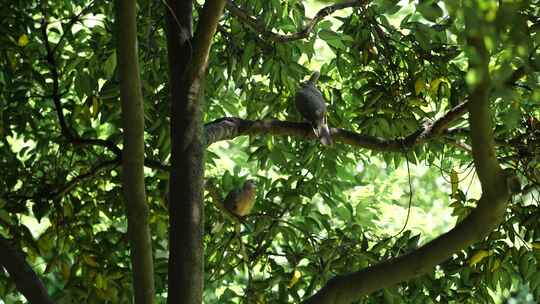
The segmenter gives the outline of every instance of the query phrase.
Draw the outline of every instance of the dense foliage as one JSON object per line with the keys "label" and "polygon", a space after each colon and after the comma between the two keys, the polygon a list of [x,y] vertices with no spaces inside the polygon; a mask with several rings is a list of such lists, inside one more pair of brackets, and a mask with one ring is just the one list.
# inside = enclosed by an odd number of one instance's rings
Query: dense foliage
{"label": "dense foliage", "polygon": [[[507,210],[504,223],[485,240],[461,251],[427,275],[377,292],[359,303],[490,303],[511,296],[540,300],[540,216],[538,187],[540,182],[540,94],[538,78],[540,67],[540,1],[400,1],[386,0],[362,1],[324,17],[301,39],[280,39],[278,35],[299,32],[314,14],[329,3],[292,0],[282,1],[230,1],[218,28],[210,54],[205,92],[204,123],[224,117],[301,121],[292,101],[300,82],[314,70],[321,70],[319,85],[327,101],[329,126],[383,139],[402,139],[441,117],[468,98],[470,88],[480,80],[467,64],[473,55],[467,40],[471,32],[483,35],[490,54],[491,100],[498,156],[504,167],[517,171],[522,186]],[[335,275],[353,271],[412,250],[450,228],[474,207],[478,196],[468,138],[468,125],[465,115],[432,140],[396,151],[360,148],[340,143],[325,148],[316,141],[293,137],[256,134],[211,144],[206,154],[205,239],[205,303],[273,303],[298,302],[313,293]],[[120,184],[121,125],[113,3],[109,1],[50,1],[46,4],[33,1],[11,0],[0,11],[0,154],[0,234],[24,250],[29,261],[58,303],[126,303],[132,296],[129,250],[125,234],[127,225]],[[170,153],[167,53],[163,20],[166,9],[163,1],[138,1],[138,32],[146,126],[146,182],[155,260],[157,298],[165,300],[168,252],[167,169]],[[254,213],[238,222],[217,207],[224,196],[249,177],[257,182],[258,196]],[[6,275],[0,276],[0,298],[9,304],[20,297]],[[251,15],[257,26],[245,20],[238,12]],[[397,236],[407,218],[408,226]]]}

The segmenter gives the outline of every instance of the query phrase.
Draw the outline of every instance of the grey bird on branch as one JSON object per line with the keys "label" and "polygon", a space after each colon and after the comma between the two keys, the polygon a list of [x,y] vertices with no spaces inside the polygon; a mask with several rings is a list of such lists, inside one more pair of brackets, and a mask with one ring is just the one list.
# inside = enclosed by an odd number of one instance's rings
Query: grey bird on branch
{"label": "grey bird on branch", "polygon": [[319,72],[315,71],[307,82],[302,83],[300,88],[297,92],[295,98],[295,104],[297,109],[306,121],[310,123],[315,134],[323,145],[332,145],[332,141],[330,131],[327,124],[326,115],[326,105],[322,94],[315,84],[320,76]]}

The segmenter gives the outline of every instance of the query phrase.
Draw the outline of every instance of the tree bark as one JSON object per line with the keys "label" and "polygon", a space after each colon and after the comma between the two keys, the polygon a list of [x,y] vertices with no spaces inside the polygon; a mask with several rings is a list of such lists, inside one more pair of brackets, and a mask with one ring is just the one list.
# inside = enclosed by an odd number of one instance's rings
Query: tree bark
{"label": "tree bark", "polygon": [[122,173],[122,181],[128,221],[128,233],[131,250],[131,259],[133,270],[133,284],[135,303],[154,303],[154,279],[152,243],[148,221],[148,208],[146,201],[144,175],[144,115],[142,91],[141,87],[137,48],[136,7],[136,1],[118,0],[117,11],[118,46],[117,51],[118,56],[123,130]]}
{"label": "tree bark", "polygon": [[26,261],[23,253],[10,244],[8,240],[0,236],[0,272],[2,271],[2,267],[8,272],[11,279],[15,284],[19,292],[26,298],[29,303],[36,304],[53,304],[54,302],[49,296],[45,287],[39,278]]}
{"label": "tree bark", "polygon": [[204,263],[202,243],[203,231],[203,191],[204,159],[205,149],[201,116],[202,104],[201,100],[204,75],[212,39],[225,4],[224,0],[207,0],[199,16],[198,26],[193,39],[191,39],[192,25],[192,1],[168,0],[166,7],[167,43],[168,47],[170,96],[171,100],[171,164],[169,206],[169,236],[168,303],[198,304],[202,302]]}

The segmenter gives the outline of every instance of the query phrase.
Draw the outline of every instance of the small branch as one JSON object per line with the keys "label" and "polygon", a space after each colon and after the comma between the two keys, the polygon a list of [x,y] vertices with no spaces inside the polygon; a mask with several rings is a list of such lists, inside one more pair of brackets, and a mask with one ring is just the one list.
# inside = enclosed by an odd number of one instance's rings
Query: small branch
{"label": "small branch", "polygon": [[73,135],[71,131],[68,127],[66,123],[61,104],[61,96],[59,93],[59,73],[55,57],[49,41],[47,30],[47,22],[44,16],[41,23],[41,31],[45,46],[46,50],[46,59],[52,79],[53,83],[52,93],[51,95],[54,103],[58,118],[61,130],[63,136],[70,140],[72,139]]}
{"label": "small branch", "polygon": [[85,180],[89,179],[94,177],[102,171],[109,168],[113,168],[117,167],[120,163],[120,158],[109,160],[101,162],[94,166],[89,170],[85,173],[83,173],[73,178],[68,182],[62,186],[56,191],[47,196],[51,199],[56,199],[60,198],[65,195],[69,192],[77,185]]}
{"label": "small branch", "polygon": [[[41,30],[46,50],[46,58],[53,82],[52,93],[48,96],[53,99],[54,104],[62,134],[70,144],[77,145],[100,146],[105,148],[112,152],[117,158],[121,158],[122,154],[122,150],[112,141],[100,139],[84,138],[80,137],[70,129],[66,122],[61,101],[62,94],[59,91],[60,76],[56,60],[54,54],[64,35],[61,36],[60,40],[54,49],[52,49],[48,38],[47,27],[47,22],[43,18]],[[95,1],[93,1],[77,15],[72,17],[64,34],[68,31],[79,18],[91,8]],[[145,166],[156,169],[166,170],[167,166],[163,165],[158,161],[145,159]]]}
{"label": "small branch", "polygon": [[459,141],[455,141],[447,137],[443,137],[442,140],[446,143],[462,150],[468,153],[472,153],[472,148],[465,143]]}
{"label": "small branch", "polygon": [[70,143],[76,145],[100,146],[105,148],[112,152],[115,156],[120,157],[121,157],[122,152],[120,148],[114,144],[114,142],[106,140],[100,139],[83,138],[79,137],[76,137],[71,139]]}
{"label": "small branch", "polygon": [[205,1],[204,5],[200,14],[196,30],[193,37],[193,57],[191,62],[187,69],[187,83],[191,84],[194,93],[199,94],[199,87],[204,78],[203,74],[206,68],[210,49],[212,44],[212,40],[217,28],[218,21],[222,14],[225,4],[225,0],[216,0],[212,1]]}
{"label": "small branch", "polygon": [[87,13],[92,7],[95,3],[95,1],[92,1],[85,7],[81,10],[81,12],[71,18],[67,25],[68,26],[62,27],[65,29],[64,30],[60,38],[55,46],[52,50],[52,54],[54,54],[63,41],[66,35],[71,29],[76,22],[80,20],[81,16]]}
{"label": "small branch", "polygon": [[146,159],[145,157],[144,163],[145,167],[147,167],[152,169],[166,171],[170,171],[170,165],[166,165],[156,160],[150,159]]}
{"label": "small branch", "polygon": [[[67,125],[65,117],[63,113],[63,108],[61,102],[61,95],[59,92],[59,74],[56,60],[55,59],[54,52],[51,48],[48,38],[46,21],[43,18],[41,30],[47,54],[46,57],[53,83],[52,93],[49,95],[53,100],[61,130],[61,132],[68,142],[74,145],[102,146],[112,152],[115,156],[120,158],[122,154],[121,149],[113,142],[108,140],[87,138],[83,138],[73,133],[71,129]],[[168,167],[155,160],[145,160],[145,165],[151,168],[165,170]],[[73,18],[69,25],[75,22],[82,13],[87,10],[90,6],[88,6],[78,15]]]}
{"label": "small branch", "polygon": [[[120,148],[111,141],[107,140],[86,138],[77,137],[72,139],[71,143],[76,145],[100,146],[107,149],[113,153],[118,159],[119,162],[122,156],[122,152]],[[145,158],[144,165],[149,168],[158,170],[169,171],[171,166],[164,164],[157,160]]]}
{"label": "small branch", "polygon": [[76,186],[84,181],[94,177],[104,170],[110,168],[114,168],[120,165],[120,158],[113,159],[101,162],[95,165],[86,172],[74,177],[70,180],[64,184],[58,187],[53,187],[58,190],[53,191],[46,189],[49,193],[37,193],[31,196],[12,193],[7,193],[5,197],[6,200],[14,199],[19,200],[21,204],[25,201],[30,200],[36,200],[44,198],[52,200],[59,199],[74,189]]}
{"label": "small branch", "polygon": [[[405,138],[391,139],[386,139],[378,137],[362,135],[351,131],[338,128],[331,128],[331,132],[333,140],[349,145],[373,150],[393,152],[399,152],[437,137],[455,120],[463,115],[467,110],[468,101],[465,101],[454,108],[433,123],[425,126]],[[304,123],[274,120],[246,120],[239,118],[229,117],[225,117],[206,124],[205,126],[206,144],[208,146],[218,141],[232,139],[238,136],[247,135],[264,134],[294,136],[309,139],[316,139],[311,127],[308,123]]]}
{"label": "small branch", "polygon": [[46,288],[37,275],[27,262],[23,252],[17,249],[6,239],[0,236],[0,263],[0,272],[2,267],[9,273],[10,278],[15,284],[18,290],[30,303],[53,304],[54,302],[49,296]]}
{"label": "small branch", "polygon": [[369,1],[365,0],[350,0],[328,6],[318,11],[313,19],[308,22],[305,27],[294,33],[288,34],[279,34],[267,29],[265,25],[260,22],[246,11],[235,4],[232,0],[227,0],[227,10],[229,10],[231,14],[250,26],[252,29],[271,41],[278,42],[287,42],[307,38],[317,23],[321,21],[322,19],[338,10],[351,7],[360,7],[365,5]]}
{"label": "small branch", "polygon": [[526,75],[526,70],[525,66],[521,65],[518,69],[514,70],[510,77],[503,83],[507,86],[512,86],[516,85],[517,81],[521,78]]}

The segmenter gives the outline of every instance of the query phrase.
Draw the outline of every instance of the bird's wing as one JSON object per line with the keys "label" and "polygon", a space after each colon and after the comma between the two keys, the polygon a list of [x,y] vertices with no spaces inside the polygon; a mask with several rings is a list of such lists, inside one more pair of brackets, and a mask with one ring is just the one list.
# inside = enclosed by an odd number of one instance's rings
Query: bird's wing
{"label": "bird's wing", "polygon": [[322,118],[326,112],[326,105],[323,97],[320,91],[316,87],[312,86],[305,86],[297,92],[295,97],[295,101],[297,109],[304,118],[312,124]]}
{"label": "bird's wing", "polygon": [[240,190],[238,189],[234,189],[229,192],[224,201],[224,207],[228,210],[233,213],[237,213],[235,211],[237,207],[238,199],[240,195]]}

